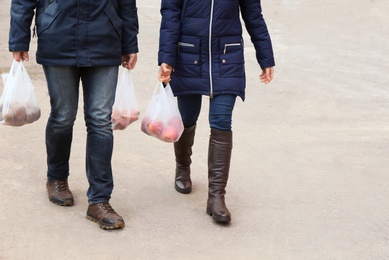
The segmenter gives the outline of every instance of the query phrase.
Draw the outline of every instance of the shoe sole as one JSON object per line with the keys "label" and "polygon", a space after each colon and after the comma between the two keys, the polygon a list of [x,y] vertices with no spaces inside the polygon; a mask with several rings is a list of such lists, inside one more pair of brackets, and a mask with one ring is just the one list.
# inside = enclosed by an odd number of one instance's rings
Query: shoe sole
{"label": "shoe sole", "polygon": [[87,215],[86,214],[86,219],[87,219],[91,221],[96,222],[100,227],[101,228],[107,230],[119,229],[124,227],[125,226],[124,221],[118,221],[113,225],[106,225],[102,224],[95,218],[91,216]]}
{"label": "shoe sole", "polygon": [[50,202],[51,202],[57,205],[62,206],[72,206],[74,205],[74,201],[70,199],[64,201],[60,201],[52,198],[49,198]]}
{"label": "shoe sole", "polygon": [[231,218],[229,217],[223,217],[217,216],[212,214],[212,212],[210,208],[207,208],[206,211],[207,214],[212,217],[212,219],[216,222],[220,223],[227,224],[231,222]]}
{"label": "shoe sole", "polygon": [[187,189],[181,189],[177,187],[179,186],[175,185],[175,190],[180,193],[184,194],[188,194],[191,193],[192,189],[193,188]]}

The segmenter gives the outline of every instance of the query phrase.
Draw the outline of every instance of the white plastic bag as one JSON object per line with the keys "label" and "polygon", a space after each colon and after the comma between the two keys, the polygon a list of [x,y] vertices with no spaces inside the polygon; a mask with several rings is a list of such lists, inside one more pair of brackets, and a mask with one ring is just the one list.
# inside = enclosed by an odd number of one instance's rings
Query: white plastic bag
{"label": "white plastic bag", "polygon": [[[6,82],[8,75],[8,73],[3,73],[2,76],[2,80],[4,88],[3,93],[5,92],[5,88]],[[3,94],[0,98],[0,123],[3,119],[2,115],[3,99]]]}
{"label": "white plastic bag", "polygon": [[139,114],[140,114],[135,94],[134,87],[130,71],[127,69],[120,67],[119,79],[118,80],[115,97],[115,100],[112,111],[112,130],[123,130],[129,126],[132,123],[139,119]]}
{"label": "white plastic bag", "polygon": [[182,119],[177,105],[176,100],[169,84],[165,87],[163,86],[162,82],[158,82],[150,101],[141,124],[141,131],[149,135],[157,138],[165,142],[174,142],[178,141],[184,129]]}
{"label": "white plastic bag", "polygon": [[14,60],[8,75],[3,75],[4,90],[0,100],[1,115],[0,122],[2,124],[12,126],[20,126],[37,121],[41,117],[41,112],[37,98],[35,94],[35,90],[30,78],[22,62],[18,62]]}

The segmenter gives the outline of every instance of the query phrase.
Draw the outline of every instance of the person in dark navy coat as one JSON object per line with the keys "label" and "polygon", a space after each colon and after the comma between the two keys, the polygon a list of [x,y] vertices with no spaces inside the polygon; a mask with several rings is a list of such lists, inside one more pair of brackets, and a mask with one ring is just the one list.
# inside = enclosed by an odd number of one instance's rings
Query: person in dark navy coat
{"label": "person in dark navy coat", "polygon": [[271,40],[262,12],[261,0],[211,0],[207,1],[189,0],[162,0],[160,12],[162,16],[160,29],[158,62],[160,67],[158,76],[159,80],[165,83],[169,82],[174,93],[177,97],[178,104],[185,128],[181,137],[174,145],[176,166],[175,179],[175,188],[178,192],[186,194],[192,192],[192,184],[190,174],[191,157],[196,125],[201,108],[202,96],[206,95],[210,97],[209,119],[210,129],[210,135],[208,151],[208,175],[209,185],[206,211],[216,222],[227,223],[231,222],[231,214],[226,206],[225,197],[230,165],[232,146],[232,113],[237,95],[243,100],[245,99],[245,72],[244,45],[242,33],[241,15],[256,51],[256,57],[262,71],[259,76],[260,81],[266,84],[272,81],[274,73],[275,64]]}
{"label": "person in dark navy coat", "polygon": [[9,40],[9,49],[16,61],[28,61],[31,32],[30,28],[35,15],[33,34],[37,36],[38,42],[36,57],[37,62],[42,65],[46,77],[50,99],[51,110],[46,129],[47,171],[46,187],[50,201],[61,206],[70,206],[74,204],[73,195],[68,186],[69,166],[73,129],[78,107],[80,80],[83,88],[84,116],[87,131],[86,152],[86,174],[89,182],[87,218],[98,223],[102,229],[115,229],[124,227],[124,219],[114,211],[109,202],[114,185],[111,166],[111,160],[113,148],[113,136],[111,122],[112,107],[114,102],[119,65],[133,70],[137,60],[138,45],[137,41],[138,23],[136,0],[107,0],[91,1],[69,0],[12,0]]}

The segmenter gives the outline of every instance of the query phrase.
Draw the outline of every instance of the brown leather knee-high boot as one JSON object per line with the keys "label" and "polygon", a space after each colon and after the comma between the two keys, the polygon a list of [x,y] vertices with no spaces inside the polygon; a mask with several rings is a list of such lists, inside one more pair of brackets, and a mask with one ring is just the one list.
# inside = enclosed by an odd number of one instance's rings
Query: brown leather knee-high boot
{"label": "brown leather knee-high boot", "polygon": [[211,129],[211,133],[209,142],[208,163],[208,177],[209,183],[207,207],[206,211],[216,222],[229,223],[231,220],[231,215],[225,204],[225,189],[227,184],[229,173],[230,164],[232,148],[232,131],[222,131],[214,129]]}
{"label": "brown leather knee-high boot", "polygon": [[194,141],[195,131],[196,125],[190,126],[192,127],[185,128],[180,138],[177,142],[174,142],[174,148],[176,164],[175,183],[175,189],[179,192],[185,194],[189,194],[192,190],[192,184],[190,176],[190,166],[191,162],[192,148]]}

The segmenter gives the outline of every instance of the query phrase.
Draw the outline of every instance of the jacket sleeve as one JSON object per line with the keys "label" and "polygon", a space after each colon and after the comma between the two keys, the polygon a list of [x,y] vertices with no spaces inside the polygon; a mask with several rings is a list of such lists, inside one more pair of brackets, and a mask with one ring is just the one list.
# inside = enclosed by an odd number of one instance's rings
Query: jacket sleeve
{"label": "jacket sleeve", "polygon": [[263,68],[271,67],[275,65],[274,56],[273,52],[271,39],[264,19],[262,14],[262,10],[260,0],[240,0],[241,13],[252,42],[254,45],[256,52],[256,58],[262,69]]}
{"label": "jacket sleeve", "polygon": [[139,49],[138,48],[138,40],[137,36],[139,32],[139,24],[137,12],[136,0],[118,0],[118,13],[119,17],[123,20],[122,37],[122,53],[123,55],[127,54],[138,53]]}
{"label": "jacket sleeve", "polygon": [[162,16],[160,28],[159,44],[158,61],[158,66],[162,63],[166,63],[170,65],[174,68],[176,64],[176,56],[178,43],[179,39],[181,22],[181,16],[183,4],[183,0],[162,0],[160,12]]}
{"label": "jacket sleeve", "polygon": [[34,15],[34,11],[37,6],[37,0],[12,0],[10,12],[10,20],[9,43],[9,51],[29,51],[29,48],[31,36],[31,26]]}

